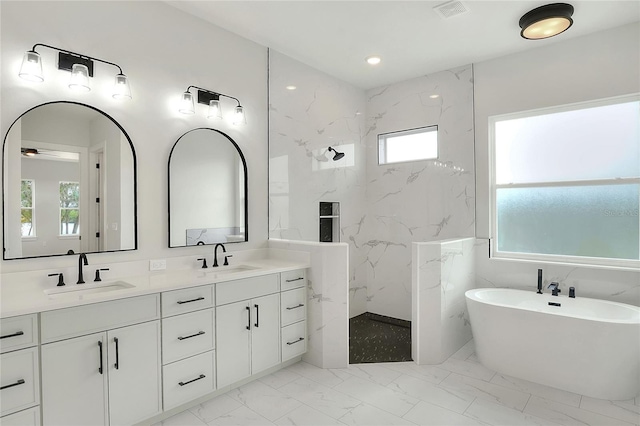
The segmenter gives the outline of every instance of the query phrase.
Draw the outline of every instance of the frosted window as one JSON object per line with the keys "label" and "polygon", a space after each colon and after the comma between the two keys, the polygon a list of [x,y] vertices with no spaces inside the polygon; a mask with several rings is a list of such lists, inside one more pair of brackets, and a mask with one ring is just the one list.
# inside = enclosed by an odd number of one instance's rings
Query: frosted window
{"label": "frosted window", "polygon": [[639,259],[639,218],[638,213],[640,184],[621,185],[527,188],[501,188],[497,190],[497,203],[498,251],[503,252],[530,253],[624,259]]}
{"label": "frosted window", "polygon": [[438,158],[437,126],[428,127],[397,132],[378,135],[379,155],[379,164],[383,164],[422,160]]}

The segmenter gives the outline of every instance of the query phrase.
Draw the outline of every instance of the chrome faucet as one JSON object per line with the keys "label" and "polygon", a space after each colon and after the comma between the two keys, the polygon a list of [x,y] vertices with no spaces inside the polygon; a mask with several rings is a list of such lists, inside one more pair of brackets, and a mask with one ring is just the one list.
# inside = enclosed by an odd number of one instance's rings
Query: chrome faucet
{"label": "chrome faucet", "polygon": [[559,283],[555,282],[553,282],[549,284],[548,289],[551,289],[552,291],[552,296],[558,296],[558,292],[559,294],[561,291],[559,288]]}
{"label": "chrome faucet", "polygon": [[213,267],[218,267],[217,253],[218,247],[222,247],[223,251],[223,253],[226,253],[226,249],[224,245],[221,243],[216,244],[216,245],[214,249],[214,262],[212,266]]}
{"label": "chrome faucet", "polygon": [[86,267],[88,265],[88,261],[87,257],[85,253],[81,253],[79,256],[78,267],[78,279],[77,284],[84,284],[85,282],[83,278],[83,260]]}

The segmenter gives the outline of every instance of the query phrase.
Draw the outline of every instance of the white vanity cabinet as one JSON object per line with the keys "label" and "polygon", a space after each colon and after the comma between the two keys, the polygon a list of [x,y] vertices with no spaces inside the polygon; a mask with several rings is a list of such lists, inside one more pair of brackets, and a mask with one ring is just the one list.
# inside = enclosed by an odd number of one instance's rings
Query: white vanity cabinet
{"label": "white vanity cabinet", "polygon": [[216,284],[216,313],[217,361],[218,389],[229,385],[280,363],[280,290],[279,273]]}
{"label": "white vanity cabinet", "polygon": [[281,299],[281,344],[282,362],[286,361],[301,355],[307,351],[307,332],[306,328],[307,308],[307,302],[306,289],[307,285],[306,270],[295,270],[282,273],[280,277],[282,291],[280,295]]}
{"label": "white vanity cabinet", "polygon": [[41,348],[42,383],[42,415],[44,425],[130,425],[162,413],[161,399],[160,352],[160,310],[159,295],[150,295],[41,313],[43,344]]}

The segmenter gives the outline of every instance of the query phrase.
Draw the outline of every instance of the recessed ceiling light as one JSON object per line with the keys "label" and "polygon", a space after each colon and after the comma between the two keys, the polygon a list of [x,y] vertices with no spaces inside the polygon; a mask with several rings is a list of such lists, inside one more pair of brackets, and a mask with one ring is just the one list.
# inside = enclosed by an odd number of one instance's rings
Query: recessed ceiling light
{"label": "recessed ceiling light", "polygon": [[440,97],[440,95],[438,94],[433,94],[429,96],[431,99],[435,99]]}
{"label": "recessed ceiling light", "polygon": [[522,29],[521,36],[526,39],[542,39],[551,37],[559,34],[567,30],[573,23],[572,16],[574,9],[572,5],[564,3],[555,3],[542,6],[531,10],[520,18],[519,25]]}
{"label": "recessed ceiling light", "polygon": [[376,55],[374,55],[366,58],[367,63],[371,65],[376,65],[380,63],[381,61],[381,57]]}
{"label": "recessed ceiling light", "polygon": [[289,90],[296,90],[297,88],[297,86],[293,85],[290,85],[286,86],[286,89]]}

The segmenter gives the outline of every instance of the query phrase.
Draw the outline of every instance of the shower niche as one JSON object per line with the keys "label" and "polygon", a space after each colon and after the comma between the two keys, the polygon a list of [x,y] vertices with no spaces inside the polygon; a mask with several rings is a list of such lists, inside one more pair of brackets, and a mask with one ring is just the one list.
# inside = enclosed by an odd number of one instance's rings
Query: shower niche
{"label": "shower niche", "polygon": [[340,202],[319,202],[319,242],[340,242]]}

